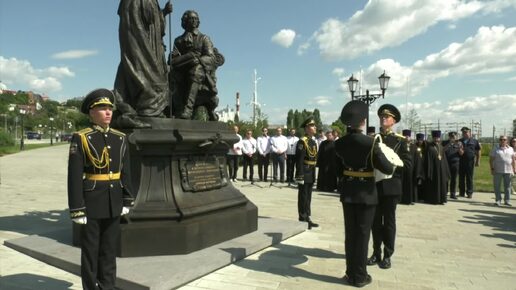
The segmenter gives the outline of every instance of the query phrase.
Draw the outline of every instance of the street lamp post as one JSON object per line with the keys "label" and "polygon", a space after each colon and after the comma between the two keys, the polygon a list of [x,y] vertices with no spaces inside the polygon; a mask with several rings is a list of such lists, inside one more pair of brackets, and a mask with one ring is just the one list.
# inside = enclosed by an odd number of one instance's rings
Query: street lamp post
{"label": "street lamp post", "polygon": [[50,122],[50,144],[52,147],[53,143],[53,124],[54,118],[52,117],[49,118]]}
{"label": "street lamp post", "polygon": [[20,109],[19,112],[20,112],[21,122],[21,132],[20,147],[20,151],[24,150],[24,139],[25,135],[24,130],[24,115],[26,114],[26,110],[24,109]]}
{"label": "street lamp post", "polygon": [[[362,101],[368,105],[368,111],[370,105],[375,102],[379,97],[384,98],[385,92],[388,86],[388,83],[390,79],[390,76],[386,75],[385,71],[378,77],[380,84],[381,94],[370,94],[368,88],[365,95],[355,95],[356,89],[357,91],[359,81],[352,75],[348,80],[348,86],[351,93],[352,100],[358,100]],[[369,127],[369,118],[368,116],[366,126]]]}

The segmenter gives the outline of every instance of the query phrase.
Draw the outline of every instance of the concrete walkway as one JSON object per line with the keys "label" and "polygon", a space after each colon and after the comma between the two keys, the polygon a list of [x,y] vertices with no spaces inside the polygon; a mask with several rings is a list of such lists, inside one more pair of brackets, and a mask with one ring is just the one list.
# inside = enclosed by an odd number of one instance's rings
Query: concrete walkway
{"label": "concrete walkway", "polygon": [[[473,199],[458,199],[443,206],[420,204],[411,206],[399,205],[397,213],[398,218],[396,248],[391,269],[383,270],[375,266],[368,268],[374,282],[365,289],[516,289],[516,207],[494,207],[494,193],[475,193]],[[39,234],[55,230],[69,223],[66,192],[67,145],[61,145],[0,157],[0,289],[81,289],[80,277],[45,264],[4,246],[3,241],[28,235]],[[180,289],[352,289],[341,282],[345,268],[343,221],[342,209],[337,195],[314,191],[312,206],[313,218],[321,227],[305,232],[190,283]],[[297,220],[297,190],[284,185],[269,187],[269,183],[257,183],[262,187],[252,186],[240,181],[235,185],[259,207],[259,216]]]}

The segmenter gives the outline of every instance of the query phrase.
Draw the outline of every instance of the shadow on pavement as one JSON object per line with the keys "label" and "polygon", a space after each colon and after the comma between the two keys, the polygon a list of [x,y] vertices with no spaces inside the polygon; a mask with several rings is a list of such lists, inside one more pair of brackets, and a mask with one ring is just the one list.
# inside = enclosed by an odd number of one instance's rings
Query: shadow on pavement
{"label": "shadow on pavement", "polygon": [[14,274],[16,275],[0,276],[0,289],[21,290],[33,289],[44,290],[62,290],[69,289],[73,284],[66,281],[56,279],[38,275],[32,274]]}
{"label": "shadow on pavement", "polygon": [[[280,244],[281,240],[281,234],[275,233],[265,233],[273,239],[272,250],[262,253],[257,260],[247,259],[236,262],[235,265],[250,270],[264,272],[281,276],[290,277],[300,277],[329,283],[340,284],[345,284],[344,280],[339,277],[335,277],[331,276],[313,273],[295,266],[305,263],[309,257],[314,257],[328,259],[345,259],[345,255],[322,249],[312,248],[306,248],[292,245]],[[223,249],[232,254],[232,262],[239,260],[239,257],[245,256],[245,249],[239,248]],[[345,263],[343,260],[343,268]]]}
{"label": "shadow on pavement", "polygon": [[36,211],[26,212],[21,215],[8,216],[0,217],[0,231],[8,231],[15,232],[26,235],[37,235],[50,238],[65,243],[71,243],[71,235],[69,239],[67,237],[55,232],[69,229],[71,233],[71,221],[69,218],[68,210],[51,210],[49,211]]}
{"label": "shadow on pavement", "polygon": [[486,237],[490,237],[500,239],[509,242],[509,244],[497,244],[501,247],[516,248],[516,216],[515,214],[497,211],[487,210],[477,210],[461,209],[461,211],[474,214],[473,216],[464,216],[465,220],[459,220],[460,222],[467,223],[479,223],[490,228],[495,231],[505,232],[504,233],[482,234],[481,235]]}

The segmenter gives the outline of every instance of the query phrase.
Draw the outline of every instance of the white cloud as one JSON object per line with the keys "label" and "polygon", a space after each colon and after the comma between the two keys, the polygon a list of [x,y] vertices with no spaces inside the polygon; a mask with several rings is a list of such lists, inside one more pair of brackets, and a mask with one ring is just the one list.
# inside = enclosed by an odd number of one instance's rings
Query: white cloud
{"label": "white cloud", "polygon": [[337,67],[339,68],[334,68],[332,72],[332,74],[333,74],[340,77],[341,76],[343,76],[345,72],[345,69],[341,67]]}
{"label": "white cloud", "polygon": [[67,51],[59,52],[52,55],[52,58],[57,59],[75,59],[82,58],[98,54],[98,50],[69,50]]}
{"label": "white cloud", "polygon": [[435,102],[400,104],[399,108],[402,113],[402,123],[404,112],[414,109],[423,123],[427,123],[429,127],[436,129],[438,124],[442,130],[455,130],[463,125],[468,125],[473,121],[482,123],[482,136],[486,137],[491,135],[493,125],[497,130],[510,129],[512,121],[516,116],[516,94],[479,96],[451,100],[447,103]]}
{"label": "white cloud", "polygon": [[44,71],[53,76],[57,78],[64,77],[74,77],[75,75],[75,73],[71,71],[68,67],[57,67],[53,66],[44,70]]}
{"label": "white cloud", "polygon": [[516,37],[516,27],[506,28],[503,26],[495,26],[491,27],[480,27],[476,35],[468,38],[462,43],[453,43],[438,53],[432,54],[428,56],[423,60],[417,61],[414,65],[414,69],[421,71],[445,71],[446,74],[454,73],[469,74],[480,74],[497,73],[514,71],[516,68]]}
{"label": "white cloud", "polygon": [[[454,75],[460,76],[504,73],[516,71],[516,27],[506,28],[502,26],[495,26],[491,27],[481,27],[474,36],[467,38],[463,43],[453,43],[439,52],[428,55],[424,59],[416,61],[412,66],[404,66],[392,59],[382,59],[370,65],[363,73],[363,88],[379,88],[378,77],[384,70],[391,78],[388,89],[391,95],[406,95],[409,90],[411,95],[416,95],[424,88],[430,85],[434,80]],[[347,88],[346,79],[339,76],[339,83],[342,88]],[[357,78],[361,72],[354,72]]]}
{"label": "white cloud", "polygon": [[309,41],[307,42],[306,42],[302,44],[298,47],[297,53],[298,55],[302,55],[309,49],[311,45]]}
{"label": "white cloud", "polygon": [[283,47],[287,48],[291,46],[295,38],[296,34],[297,33],[293,30],[289,29],[283,29],[278,32],[272,36],[271,41]]}
{"label": "white cloud", "polygon": [[430,27],[441,22],[454,22],[480,12],[493,13],[510,6],[516,6],[513,0],[478,1],[458,0],[402,0],[380,1],[369,0],[363,10],[357,11],[350,19],[343,21],[335,18],[327,19],[313,35],[309,42],[313,41],[317,43],[321,55],[328,60],[335,60],[352,59],[364,54],[368,54],[385,48],[398,46],[411,38],[423,33]]}
{"label": "white cloud", "polygon": [[332,97],[322,96],[318,96],[314,98],[313,101],[310,101],[309,104],[311,104],[319,106],[326,106],[331,104]]}
{"label": "white cloud", "polygon": [[76,75],[67,67],[51,67],[40,69],[34,68],[28,60],[19,60],[15,58],[11,58],[7,59],[0,55],[0,80],[10,87],[12,88],[27,89],[39,92],[56,92],[62,89],[62,85],[60,79],[64,77],[72,77]]}

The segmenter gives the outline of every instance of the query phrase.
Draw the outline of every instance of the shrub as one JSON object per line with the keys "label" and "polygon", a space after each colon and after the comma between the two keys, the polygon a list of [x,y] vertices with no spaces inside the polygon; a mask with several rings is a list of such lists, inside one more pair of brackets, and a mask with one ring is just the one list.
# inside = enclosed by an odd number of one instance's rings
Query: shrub
{"label": "shrub", "polygon": [[0,132],[0,147],[9,146],[14,146],[15,144],[15,140],[8,134],[4,132]]}

